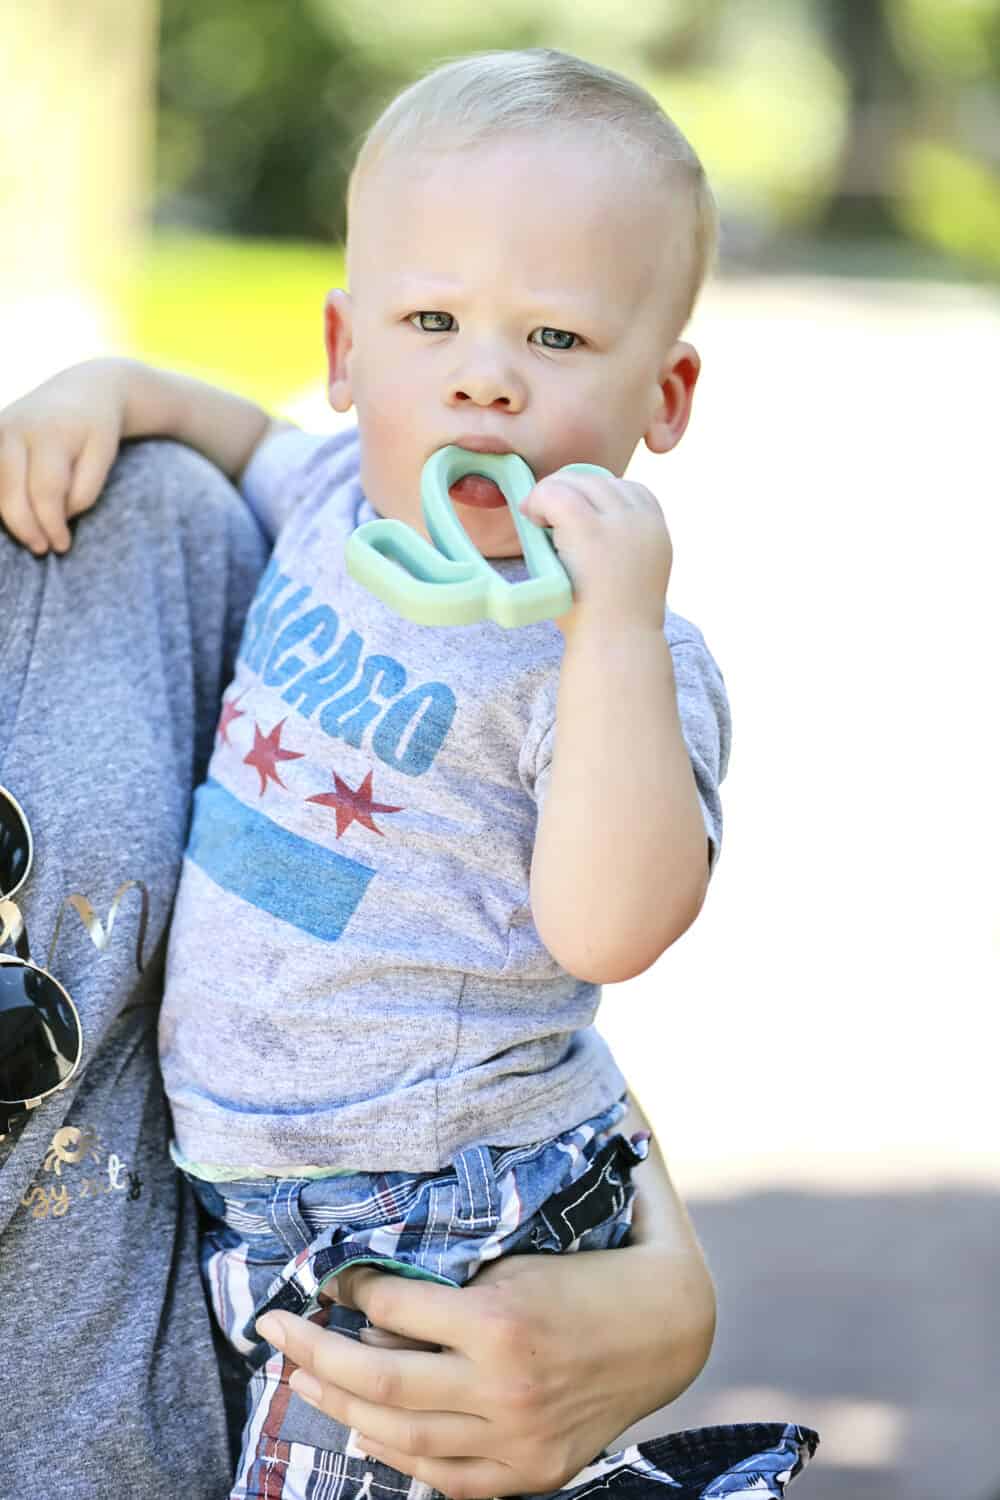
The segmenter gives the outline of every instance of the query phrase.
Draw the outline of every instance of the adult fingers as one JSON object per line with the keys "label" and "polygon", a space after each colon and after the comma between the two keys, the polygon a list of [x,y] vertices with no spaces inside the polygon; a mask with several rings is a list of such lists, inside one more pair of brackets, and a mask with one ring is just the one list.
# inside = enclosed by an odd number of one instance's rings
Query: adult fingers
{"label": "adult fingers", "polygon": [[71,475],[70,461],[64,450],[57,445],[35,443],[31,446],[28,456],[27,487],[30,504],[36,519],[48,543],[58,554],[67,551],[70,545],[70,536],[66,520],[66,507],[68,500]]}
{"label": "adult fingers", "polygon": [[433,1352],[437,1352],[440,1346],[426,1341],[407,1338],[389,1331],[373,1327],[364,1327],[359,1332],[360,1340],[368,1346],[392,1349],[413,1349]]}
{"label": "adult fingers", "polygon": [[469,1326],[474,1307],[466,1290],[427,1281],[409,1279],[363,1266],[358,1266],[339,1273],[336,1279],[335,1297],[338,1302],[363,1312],[374,1326],[413,1339],[450,1348],[464,1348],[477,1331]]}
{"label": "adult fingers", "polygon": [[521,1493],[523,1486],[513,1467],[494,1460],[469,1458],[448,1459],[416,1458],[406,1453],[372,1441],[366,1436],[360,1443],[372,1456],[428,1485],[454,1500],[479,1500],[483,1498]]}
{"label": "adult fingers", "polygon": [[479,1452],[489,1441],[490,1425],[481,1418],[443,1412],[415,1412],[378,1405],[339,1391],[335,1402],[329,1392],[321,1403],[312,1378],[300,1370],[292,1372],[289,1381],[291,1389],[341,1423],[359,1432],[364,1432],[371,1442],[385,1445],[407,1455],[408,1461],[398,1466],[410,1473],[410,1462],[415,1458],[489,1457],[488,1453]]}
{"label": "adult fingers", "polygon": [[41,555],[48,551],[48,540],[35,515],[29,500],[27,481],[27,449],[22,439],[9,433],[0,435],[0,517],[13,537],[37,555]]}
{"label": "adult fingers", "polygon": [[257,1331],[303,1370],[317,1378],[328,1390],[317,1404],[342,1420],[343,1401],[356,1398],[379,1405],[418,1411],[468,1411],[464,1357],[448,1352],[434,1353],[369,1347],[341,1334],[287,1313],[270,1313],[258,1320]]}

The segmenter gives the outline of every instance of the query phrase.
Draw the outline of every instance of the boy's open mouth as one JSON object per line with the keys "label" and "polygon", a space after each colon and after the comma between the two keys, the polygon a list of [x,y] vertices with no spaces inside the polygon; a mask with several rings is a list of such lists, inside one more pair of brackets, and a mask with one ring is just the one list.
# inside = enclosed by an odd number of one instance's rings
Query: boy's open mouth
{"label": "boy's open mouth", "polygon": [[494,481],[481,475],[469,474],[456,481],[449,489],[451,501],[475,508],[498,508],[507,504],[501,491]]}

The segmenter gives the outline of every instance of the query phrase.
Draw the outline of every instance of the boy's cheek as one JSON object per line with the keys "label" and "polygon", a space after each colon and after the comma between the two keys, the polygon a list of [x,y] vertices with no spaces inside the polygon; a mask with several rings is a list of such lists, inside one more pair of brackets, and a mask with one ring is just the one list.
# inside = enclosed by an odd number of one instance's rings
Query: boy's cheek
{"label": "boy's cheek", "polygon": [[598,426],[585,413],[566,413],[558,420],[558,430],[547,434],[554,440],[554,446],[545,456],[545,472],[550,473],[571,463],[588,462],[611,467],[612,450],[607,429]]}
{"label": "boy's cheek", "polygon": [[421,525],[420,480],[424,450],[414,436],[401,430],[400,421],[389,412],[358,409],[358,416],[362,439],[361,479],[366,496],[381,515],[398,517],[413,525]]}

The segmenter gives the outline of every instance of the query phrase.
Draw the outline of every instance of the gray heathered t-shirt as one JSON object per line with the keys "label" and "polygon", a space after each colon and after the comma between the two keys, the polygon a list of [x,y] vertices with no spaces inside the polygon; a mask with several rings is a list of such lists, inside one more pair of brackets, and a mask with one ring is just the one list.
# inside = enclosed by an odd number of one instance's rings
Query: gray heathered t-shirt
{"label": "gray heathered t-shirt", "polygon": [[123,898],[107,950],[98,954],[73,909],[67,910],[51,966],[79,1008],[84,1041],[83,1068],[70,1087],[35,1110],[19,1137],[0,1145],[0,1341],[5,1379],[0,1437],[0,1497],[15,1500],[218,1500],[229,1491],[231,1473],[218,1373],[198,1270],[194,1205],[167,1156],[168,1116],[158,1075],[155,1043],[166,929],[188,826],[192,784],[204,775],[222,687],[228,679],[243,618],[266,553],[240,497],[202,458],[172,444],[141,444],[122,455],[103,501],[77,523],[71,553],[38,561],[0,532],[0,781],[24,806],[34,834],[35,866],[19,898],[35,959],[44,964],[60,907],[69,893],[84,893],[105,925],[114,892],[127,879],[142,879],[151,894],[146,973],[139,979],[134,961],[139,911],[134,892]]}
{"label": "gray heathered t-shirt", "polygon": [[[199,791],[171,937],[160,1035],[162,1064],[180,1152],[191,1163],[280,1171],[292,1163],[360,1170],[435,1170],[473,1142],[511,1145],[550,1137],[611,1105],[625,1082],[592,1024],[600,991],[563,970],[541,944],[529,908],[529,873],[537,816],[552,756],[562,636],[553,621],[508,631],[491,622],[456,628],[418,626],[403,619],[346,575],[343,547],[353,528],[374,515],[360,488],[356,433],[321,440],[293,431],[263,444],[244,481],[244,494],[277,544],[249,614],[206,783]],[[670,613],[665,626],[675,663],[679,707],[713,849],[721,838],[718,790],[728,746],[728,713],[722,679],[697,629]],[[507,577],[525,576],[521,559],[495,564]]]}

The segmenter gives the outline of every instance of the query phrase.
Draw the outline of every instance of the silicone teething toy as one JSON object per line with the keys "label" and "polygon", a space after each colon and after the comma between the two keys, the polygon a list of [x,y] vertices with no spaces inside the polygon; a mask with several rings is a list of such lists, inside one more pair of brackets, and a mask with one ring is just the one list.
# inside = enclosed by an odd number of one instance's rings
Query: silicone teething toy
{"label": "silicone teething toy", "polygon": [[[563,614],[572,604],[571,585],[545,531],[520,513],[520,504],[536,483],[531,469],[517,454],[479,454],[453,445],[438,450],[425,463],[421,479],[422,510],[433,545],[399,519],[378,519],[358,527],[349,537],[344,558],[350,575],[403,617],[423,625],[462,625],[488,618],[507,628],[528,625]],[[531,577],[519,582],[507,582],[479,553],[456,515],[448,489],[461,478],[474,473],[495,481],[513,517]],[[598,466],[583,463],[566,466],[569,471],[608,473]]]}

